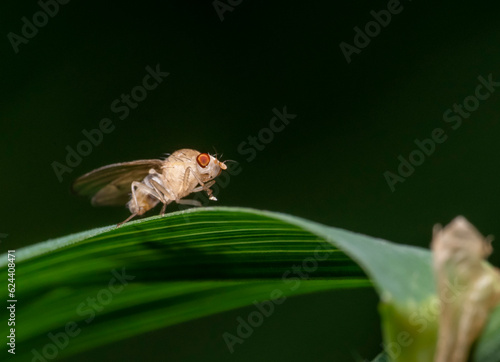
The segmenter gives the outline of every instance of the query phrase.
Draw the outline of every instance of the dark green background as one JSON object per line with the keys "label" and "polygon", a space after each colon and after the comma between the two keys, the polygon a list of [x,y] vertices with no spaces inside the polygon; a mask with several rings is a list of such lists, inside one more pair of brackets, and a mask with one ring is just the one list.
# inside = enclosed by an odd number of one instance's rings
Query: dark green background
{"label": "dark green background", "polygon": [[[0,245],[2,251],[124,220],[129,212],[124,209],[93,209],[88,201],[69,194],[71,180],[97,167],[115,162],[158,157],[183,147],[224,154],[223,159],[239,160],[242,170],[219,195],[216,205],[252,207],[284,212],[328,224],[406,244],[428,247],[433,223],[448,223],[455,215],[464,215],[486,234],[500,235],[498,216],[500,166],[498,145],[500,89],[494,93],[456,131],[443,121],[443,112],[474,92],[479,75],[500,80],[500,29],[497,10],[490,3],[402,1],[403,10],[348,65],[339,48],[340,42],[353,43],[355,25],[363,28],[372,18],[369,11],[386,9],[387,2],[279,1],[271,2],[246,0],[220,20],[210,1],[70,2],[15,54],[6,36],[10,31],[20,35],[23,15],[29,18],[40,8],[35,1],[5,2],[0,6],[1,120],[1,232],[10,234]],[[78,360],[256,361],[350,361],[370,359],[379,352],[381,337],[373,290],[323,293],[290,299],[231,356],[223,343],[222,332],[235,330],[237,316],[249,314],[251,307],[193,321],[88,352]],[[414,139],[428,138],[435,128],[444,128],[449,138],[392,193],[382,175],[386,171],[396,172],[399,154],[406,158],[415,148]],[[67,144],[73,147],[83,139],[82,130],[96,128],[103,117],[111,118],[116,127],[60,184],[51,167],[53,161],[64,162]],[[147,65],[159,65],[171,75],[123,120],[109,110],[112,101],[141,83]],[[298,116],[250,163],[238,151],[239,144],[269,125],[273,107],[283,108]],[[490,259],[500,265],[499,252]]]}

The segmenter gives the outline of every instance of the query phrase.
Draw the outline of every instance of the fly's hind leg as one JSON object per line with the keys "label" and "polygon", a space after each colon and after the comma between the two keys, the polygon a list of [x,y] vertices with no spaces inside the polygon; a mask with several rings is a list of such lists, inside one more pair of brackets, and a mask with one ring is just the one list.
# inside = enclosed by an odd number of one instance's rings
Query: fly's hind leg
{"label": "fly's hind leg", "polygon": [[132,205],[131,211],[133,213],[127,219],[117,225],[118,228],[125,223],[129,221],[136,216],[141,215],[148,211],[150,208],[146,209],[143,207],[139,206],[136,193],[138,189],[139,189],[146,194],[151,196],[157,199],[162,202],[165,202],[163,196],[154,189],[142,183],[137,181],[133,181],[131,185],[132,197],[131,201]]}
{"label": "fly's hind leg", "polygon": [[128,217],[128,218],[121,222],[116,225],[117,229],[119,227],[125,223],[129,221],[133,218],[139,214],[136,212],[132,214]]}

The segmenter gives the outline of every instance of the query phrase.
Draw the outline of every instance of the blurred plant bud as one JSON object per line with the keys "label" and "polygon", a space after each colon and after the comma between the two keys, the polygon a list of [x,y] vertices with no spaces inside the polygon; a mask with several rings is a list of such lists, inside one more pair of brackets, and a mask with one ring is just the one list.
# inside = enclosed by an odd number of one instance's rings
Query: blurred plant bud
{"label": "blurred plant bud", "polygon": [[486,238],[481,235],[476,228],[463,217],[458,215],[450,224],[443,228],[439,224],[434,227],[431,248],[433,252],[433,266],[440,303],[439,332],[437,350],[435,356],[435,362],[466,362],[472,345],[479,335],[486,323],[490,312],[500,300],[500,272],[484,261],[492,252],[491,237]]}

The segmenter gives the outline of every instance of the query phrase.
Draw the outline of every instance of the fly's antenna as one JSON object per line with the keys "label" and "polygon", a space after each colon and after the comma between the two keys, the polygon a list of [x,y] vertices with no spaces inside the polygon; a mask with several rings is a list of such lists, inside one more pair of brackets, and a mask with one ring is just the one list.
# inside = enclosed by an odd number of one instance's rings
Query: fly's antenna
{"label": "fly's antenna", "polygon": [[218,153],[215,147],[216,146],[212,146],[215,152],[215,156],[214,157],[218,159]]}

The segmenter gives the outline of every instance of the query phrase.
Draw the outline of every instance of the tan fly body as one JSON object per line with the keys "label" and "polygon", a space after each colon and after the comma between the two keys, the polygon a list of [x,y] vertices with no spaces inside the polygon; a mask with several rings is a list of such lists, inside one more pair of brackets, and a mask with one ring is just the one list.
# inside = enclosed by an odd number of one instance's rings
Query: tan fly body
{"label": "tan fly body", "polygon": [[141,215],[153,208],[159,203],[163,203],[160,215],[164,215],[166,207],[171,202],[196,206],[202,206],[198,200],[182,199],[193,192],[206,191],[210,200],[218,200],[212,194],[210,187],[214,185],[215,179],[222,171],[227,169],[225,163],[220,161],[214,156],[191,149],[181,149],[173,153],[164,160],[154,159],[133,161],[108,165],[94,170],[78,178],[73,185],[73,189],[78,195],[92,196],[92,206],[120,206],[126,204],[131,213],[127,219],[118,225],[119,226],[136,216]]}

